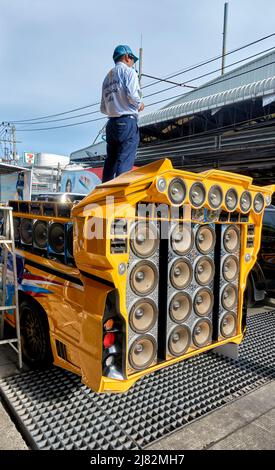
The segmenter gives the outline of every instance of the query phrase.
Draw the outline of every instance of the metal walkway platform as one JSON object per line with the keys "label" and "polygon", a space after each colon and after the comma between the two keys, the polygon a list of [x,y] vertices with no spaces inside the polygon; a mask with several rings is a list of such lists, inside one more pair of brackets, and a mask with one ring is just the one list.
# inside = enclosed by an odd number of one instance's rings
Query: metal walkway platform
{"label": "metal walkway platform", "polygon": [[275,312],[253,315],[248,322],[249,331],[242,346],[239,360],[228,359],[209,353],[198,356],[144,377],[124,395],[97,395],[81,383],[79,377],[56,368],[41,372],[32,371],[4,379],[0,381],[0,392],[26,440],[33,449],[140,449],[178,429],[192,421],[259,387],[275,378]]}

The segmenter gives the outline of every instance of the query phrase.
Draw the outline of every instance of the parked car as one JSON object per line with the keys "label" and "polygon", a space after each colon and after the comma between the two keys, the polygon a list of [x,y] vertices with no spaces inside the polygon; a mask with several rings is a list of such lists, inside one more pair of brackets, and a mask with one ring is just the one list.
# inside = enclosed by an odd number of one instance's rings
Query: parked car
{"label": "parked car", "polygon": [[82,200],[87,195],[78,193],[62,192],[50,192],[52,193],[42,194],[36,194],[32,195],[31,199],[34,201],[42,201],[59,202],[63,203],[68,202],[73,202]]}

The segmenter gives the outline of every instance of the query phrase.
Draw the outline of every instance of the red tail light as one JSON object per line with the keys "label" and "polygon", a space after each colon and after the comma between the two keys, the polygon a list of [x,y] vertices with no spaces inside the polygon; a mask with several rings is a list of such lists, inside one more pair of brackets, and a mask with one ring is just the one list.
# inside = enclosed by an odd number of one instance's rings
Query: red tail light
{"label": "red tail light", "polygon": [[111,332],[106,334],[105,335],[103,340],[103,344],[105,349],[109,348],[114,345],[115,341],[115,334]]}

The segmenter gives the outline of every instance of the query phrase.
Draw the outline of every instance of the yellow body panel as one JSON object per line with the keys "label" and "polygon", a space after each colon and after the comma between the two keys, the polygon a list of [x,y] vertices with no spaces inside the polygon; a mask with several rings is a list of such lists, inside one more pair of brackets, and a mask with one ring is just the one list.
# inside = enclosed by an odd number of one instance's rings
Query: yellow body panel
{"label": "yellow body panel", "polygon": [[[212,170],[198,174],[174,169],[169,160],[162,160],[122,175],[110,182],[100,185],[90,194],[72,209],[72,219],[74,226],[74,255],[76,267],[72,267],[56,261],[31,253],[26,250],[18,250],[18,255],[25,259],[25,268],[33,275],[44,279],[44,288],[50,290],[49,294],[35,299],[44,309],[49,320],[50,336],[55,364],[81,375],[83,382],[97,392],[122,392],[128,390],[134,382],[144,375],[229,342],[240,343],[243,337],[242,322],[243,297],[248,275],[256,260],[260,246],[263,211],[259,214],[252,210],[249,212],[248,221],[238,223],[241,230],[241,244],[237,323],[236,335],[198,349],[189,350],[185,355],[160,362],[144,370],[129,374],[123,380],[102,376],[102,363],[103,319],[107,295],[116,288],[119,301],[119,311],[125,322],[125,344],[128,345],[128,316],[126,299],[129,253],[129,234],[121,237],[127,239],[127,252],[118,254],[111,253],[110,242],[115,237],[111,232],[112,222],[116,219],[126,219],[128,226],[140,217],[136,214],[136,203],[141,202],[172,205],[167,190],[170,181],[175,177],[182,177],[187,187],[187,194],[184,203],[185,208],[191,207],[188,191],[194,182],[202,182],[207,193],[211,186],[219,184],[224,192],[233,187],[240,196],[245,189],[251,192],[253,198],[259,191],[263,194],[266,202],[270,203],[274,187],[259,187],[252,184],[252,178],[217,170]],[[255,225],[254,247],[246,247],[247,232],[249,223]],[[59,357],[56,346],[56,339],[65,345],[67,353],[66,360]],[[160,192],[157,188],[156,184],[159,177],[165,178],[167,183],[166,191]],[[100,239],[94,232],[94,226],[101,226],[103,235]],[[126,267],[125,272],[120,275],[120,268],[122,264]],[[26,217],[26,214],[15,213],[14,217]],[[126,372],[128,368],[127,358],[128,353],[126,345]],[[210,209],[207,199],[203,207]],[[29,218],[48,218],[28,215]],[[239,204],[235,211],[240,212]],[[227,210],[223,202],[222,209]],[[184,221],[192,220],[185,217]]]}

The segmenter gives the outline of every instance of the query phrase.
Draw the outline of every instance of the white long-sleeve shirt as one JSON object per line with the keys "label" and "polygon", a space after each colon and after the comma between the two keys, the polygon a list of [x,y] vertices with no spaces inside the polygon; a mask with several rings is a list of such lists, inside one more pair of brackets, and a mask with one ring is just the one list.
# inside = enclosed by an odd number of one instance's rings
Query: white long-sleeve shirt
{"label": "white long-sleeve shirt", "polygon": [[140,89],[138,78],[136,71],[122,62],[118,62],[115,66],[106,76],[103,82],[102,89],[101,107],[100,108],[101,112],[111,117],[117,117],[126,114],[133,114],[138,115],[138,110],[141,104]]}

